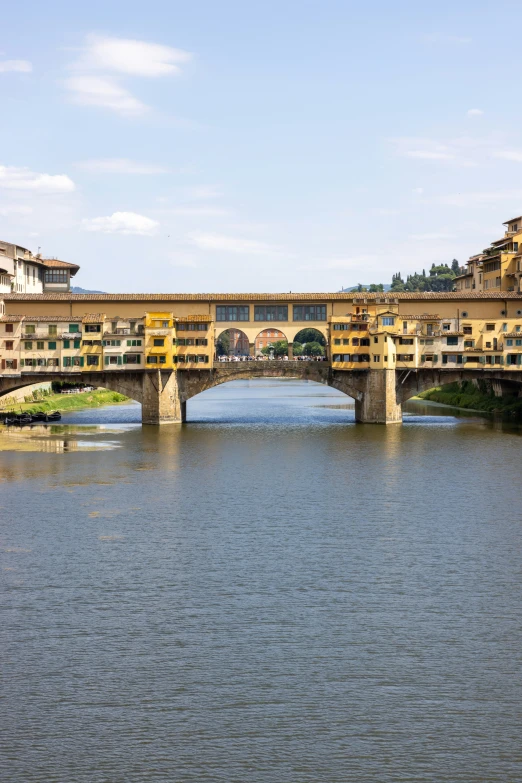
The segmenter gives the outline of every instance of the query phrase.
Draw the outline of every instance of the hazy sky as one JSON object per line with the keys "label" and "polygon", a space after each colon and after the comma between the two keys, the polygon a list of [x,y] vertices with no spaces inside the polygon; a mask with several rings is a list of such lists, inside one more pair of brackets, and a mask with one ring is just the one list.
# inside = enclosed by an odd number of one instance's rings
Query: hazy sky
{"label": "hazy sky", "polygon": [[516,37],[522,22],[522,5],[508,2],[354,2],[335,0],[177,0],[60,2],[19,0],[3,6],[0,60],[0,238],[82,265],[76,284],[111,291],[333,291],[358,282],[389,282],[393,271],[409,272],[457,257],[461,262],[502,235],[501,222],[522,213],[522,129],[519,90],[522,56]]}

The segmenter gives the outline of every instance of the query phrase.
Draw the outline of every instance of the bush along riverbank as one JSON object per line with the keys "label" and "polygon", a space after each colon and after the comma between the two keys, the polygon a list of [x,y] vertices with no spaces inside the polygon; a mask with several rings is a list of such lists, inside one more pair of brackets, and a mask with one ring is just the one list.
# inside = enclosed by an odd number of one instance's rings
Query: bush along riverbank
{"label": "bush along riverbank", "polygon": [[496,397],[486,383],[479,380],[478,385],[468,381],[461,383],[454,383],[431,389],[418,395],[419,398],[444,404],[449,406],[480,411],[493,414],[499,414],[511,418],[522,418],[522,399],[512,396]]}
{"label": "bush along riverbank", "polygon": [[130,401],[124,395],[105,389],[99,389],[92,391],[81,392],[74,394],[49,393],[42,395],[40,399],[29,400],[22,402],[14,402],[10,404],[6,399],[6,406],[0,408],[0,412],[4,414],[12,412],[17,413],[34,413],[56,411],[64,412],[90,408],[94,408],[121,403]]}

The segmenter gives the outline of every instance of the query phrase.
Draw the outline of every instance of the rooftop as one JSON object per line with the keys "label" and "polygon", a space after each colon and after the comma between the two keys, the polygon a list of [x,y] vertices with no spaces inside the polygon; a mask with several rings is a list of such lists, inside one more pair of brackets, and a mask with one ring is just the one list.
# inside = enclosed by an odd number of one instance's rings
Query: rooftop
{"label": "rooftop", "polygon": [[471,292],[411,292],[391,293],[383,297],[383,293],[328,293],[324,292],[316,293],[204,293],[200,294],[174,293],[115,293],[93,294],[75,294],[68,292],[37,294],[24,294],[18,293],[4,294],[3,299],[7,302],[44,302],[49,301],[73,303],[88,303],[113,301],[122,302],[132,301],[141,302],[204,302],[208,303],[235,302],[269,302],[273,301],[290,302],[305,302],[324,303],[328,301],[355,302],[373,301],[386,298],[391,303],[395,300],[424,301],[463,300],[482,299],[486,300],[503,299],[513,299],[522,300],[522,294],[514,292],[486,291],[473,291]]}

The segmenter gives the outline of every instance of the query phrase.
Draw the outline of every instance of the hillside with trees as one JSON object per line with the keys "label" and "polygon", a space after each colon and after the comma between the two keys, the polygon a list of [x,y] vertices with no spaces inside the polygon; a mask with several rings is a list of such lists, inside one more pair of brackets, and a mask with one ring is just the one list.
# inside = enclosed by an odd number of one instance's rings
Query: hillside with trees
{"label": "hillside with trees", "polygon": [[416,272],[403,279],[400,272],[393,275],[391,285],[383,284],[358,285],[350,289],[342,289],[351,292],[364,292],[375,293],[388,291],[395,292],[415,292],[432,291],[437,292],[453,290],[455,277],[465,272],[464,267],[460,267],[458,260],[454,259],[450,265],[433,263],[427,275],[424,269],[421,274]]}

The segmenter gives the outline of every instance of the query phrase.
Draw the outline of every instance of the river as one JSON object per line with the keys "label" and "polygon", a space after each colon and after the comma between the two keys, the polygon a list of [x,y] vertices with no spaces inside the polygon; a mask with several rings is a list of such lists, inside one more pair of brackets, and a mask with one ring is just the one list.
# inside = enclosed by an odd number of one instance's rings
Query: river
{"label": "river", "polygon": [[213,389],[189,402],[187,426],[141,427],[139,406],[132,404],[66,414],[59,425],[17,431],[0,428],[0,558],[2,569],[2,779],[14,783],[413,783],[522,782],[522,517],[520,499],[521,429],[420,402],[407,404],[404,426],[355,425],[352,401],[335,391],[309,382],[268,380],[236,382]]}

